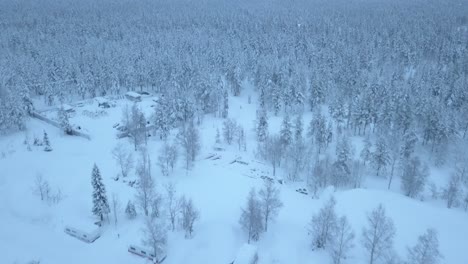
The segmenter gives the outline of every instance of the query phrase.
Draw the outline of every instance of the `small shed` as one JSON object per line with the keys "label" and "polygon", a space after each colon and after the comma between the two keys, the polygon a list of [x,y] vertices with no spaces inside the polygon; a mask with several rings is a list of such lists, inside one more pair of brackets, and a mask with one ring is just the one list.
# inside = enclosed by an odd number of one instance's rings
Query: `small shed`
{"label": "small shed", "polygon": [[142,99],[141,94],[134,92],[130,91],[125,94],[126,99],[127,99],[133,102],[141,102]]}

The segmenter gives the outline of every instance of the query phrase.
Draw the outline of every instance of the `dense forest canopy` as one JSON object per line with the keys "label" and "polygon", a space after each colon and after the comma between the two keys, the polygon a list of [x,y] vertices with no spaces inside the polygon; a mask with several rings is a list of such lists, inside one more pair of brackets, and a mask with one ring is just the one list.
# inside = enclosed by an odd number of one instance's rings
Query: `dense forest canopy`
{"label": "dense forest canopy", "polygon": [[[259,105],[274,114],[289,110],[298,112],[314,110],[318,105],[327,105],[336,125],[353,129],[356,133],[397,131],[403,135],[414,131],[419,137],[421,142],[435,147],[455,138],[464,137],[468,128],[468,5],[467,1],[413,0],[353,0],[315,1],[293,0],[226,1],[222,0],[130,1],[121,0],[87,1],[11,1],[1,0],[0,8],[0,131],[23,129],[27,112],[32,110],[31,98],[39,98],[49,105],[80,99],[119,94],[129,90],[148,90],[164,94],[173,107],[190,104],[197,111],[205,113],[218,112],[225,89],[235,96],[240,94],[246,82],[251,83],[260,95]],[[189,96],[177,97],[181,92]]]}

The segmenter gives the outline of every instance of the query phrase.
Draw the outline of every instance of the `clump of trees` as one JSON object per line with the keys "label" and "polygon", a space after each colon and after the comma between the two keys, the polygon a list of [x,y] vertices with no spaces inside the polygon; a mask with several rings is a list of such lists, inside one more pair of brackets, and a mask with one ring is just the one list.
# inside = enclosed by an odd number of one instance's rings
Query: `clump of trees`
{"label": "clump of trees", "polygon": [[[393,248],[393,244],[396,231],[393,221],[387,214],[384,205],[380,204],[367,215],[367,225],[362,229],[361,240],[362,245],[368,255],[368,264],[381,263],[429,263],[434,264],[439,263],[442,258],[438,248],[439,247],[437,233],[434,229],[429,229],[422,235],[418,238],[418,242],[414,247],[408,248],[408,253],[405,261],[402,261]],[[313,250],[327,250],[332,258],[334,264],[345,263],[351,256],[350,251],[354,248],[356,235],[345,216],[338,217],[335,211],[336,201],[332,196],[317,213],[313,215],[310,225],[309,233],[311,236],[311,245]]]}
{"label": "clump of trees", "polygon": [[247,232],[248,238],[248,243],[259,240],[261,233],[266,232],[268,228],[268,224],[275,219],[283,205],[279,196],[279,190],[275,187],[271,181],[266,180],[263,188],[257,193],[253,187],[248,194],[246,206],[242,210],[241,216],[239,222],[242,228]]}
{"label": "clump of trees", "polygon": [[33,194],[37,195],[40,199],[40,200],[49,204],[57,204],[63,200],[64,196],[60,188],[53,190],[48,180],[44,178],[42,174],[37,174],[35,178],[33,189]]}

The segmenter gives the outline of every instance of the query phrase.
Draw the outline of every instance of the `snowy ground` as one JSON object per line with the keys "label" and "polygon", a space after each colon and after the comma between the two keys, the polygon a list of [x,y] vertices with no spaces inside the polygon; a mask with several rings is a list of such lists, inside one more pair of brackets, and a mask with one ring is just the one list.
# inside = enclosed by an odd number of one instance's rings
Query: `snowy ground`
{"label": "snowy ground", "polygon": [[[127,101],[119,100],[115,108],[106,109],[107,115],[94,119],[82,114],[84,110],[93,111],[97,109],[96,105],[87,105],[76,109],[76,115],[71,119],[73,123],[81,125],[92,137],[91,141],[78,137],[65,136],[57,129],[37,120],[29,120],[27,136],[31,142],[34,136],[42,138],[43,130],[47,131],[53,148],[53,152],[44,152],[41,147],[33,147],[29,152],[24,144],[25,133],[18,133],[0,138],[0,243],[2,263],[25,263],[34,259],[48,264],[77,263],[146,263],[145,259],[127,253],[128,244],[141,245],[142,217],[132,221],[126,219],[123,210],[128,200],[134,198],[135,189],[120,181],[113,181],[119,171],[111,155],[111,149],[120,141],[133,148],[127,139],[116,139],[113,124],[120,122],[121,108]],[[271,176],[271,168],[258,162],[254,157],[255,143],[253,128],[255,116],[255,104],[247,104],[247,97],[231,98],[230,116],[243,125],[247,134],[247,152],[238,151],[234,145],[218,153],[221,158],[217,160],[204,159],[211,153],[217,127],[221,130],[222,120],[207,116],[201,126],[202,150],[193,169],[187,172],[181,162],[175,172],[167,178],[160,175],[159,169],[155,164],[153,171],[159,190],[169,181],[176,183],[178,193],[193,198],[195,205],[201,210],[201,218],[196,226],[194,239],[185,240],[182,231],[169,232],[168,257],[164,263],[170,264],[195,263],[230,263],[247,239],[239,224],[240,208],[244,205],[249,189],[254,186],[259,190],[263,181],[260,176]],[[407,246],[413,245],[426,228],[433,227],[439,231],[440,250],[444,256],[444,263],[457,264],[468,264],[466,245],[468,237],[468,214],[457,209],[449,210],[435,202],[410,199],[398,193],[398,182],[394,183],[395,189],[392,193],[385,190],[386,183],[369,178],[364,184],[364,188],[335,192],[338,214],[347,216],[357,235],[356,246],[352,252],[353,257],[348,263],[366,263],[367,259],[360,242],[361,230],[366,223],[366,214],[380,203],[384,204],[388,213],[394,220],[397,232],[395,247],[399,255],[405,255]],[[329,255],[323,251],[311,251],[307,228],[312,214],[318,210],[333,191],[329,189],[323,192],[318,200],[297,192],[296,188],[305,187],[305,183],[278,184],[284,206],[277,219],[257,244],[261,263],[330,263]],[[91,213],[91,170],[94,162],[100,167],[107,189],[108,195],[117,194],[122,205],[118,225],[110,224],[99,239],[90,245],[63,233],[64,227],[68,225],[92,232],[94,219]],[[35,177],[39,172],[51,183],[52,190],[59,187],[65,196],[64,200],[55,206],[40,201],[32,192]],[[160,145],[159,141],[152,137],[148,147],[155,163]],[[149,97],[141,104],[147,113],[151,113],[151,101]],[[270,128],[278,129],[281,118],[271,119]],[[239,156],[249,165],[230,163]]]}

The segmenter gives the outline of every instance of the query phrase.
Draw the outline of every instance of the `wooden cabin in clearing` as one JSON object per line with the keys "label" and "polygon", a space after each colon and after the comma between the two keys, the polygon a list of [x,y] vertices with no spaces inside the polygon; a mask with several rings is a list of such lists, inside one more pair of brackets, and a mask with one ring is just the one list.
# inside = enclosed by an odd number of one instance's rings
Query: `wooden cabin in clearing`
{"label": "wooden cabin in clearing", "polygon": [[141,94],[134,92],[130,91],[125,94],[126,99],[131,101],[134,102],[141,102],[142,99],[140,98],[142,97]]}

